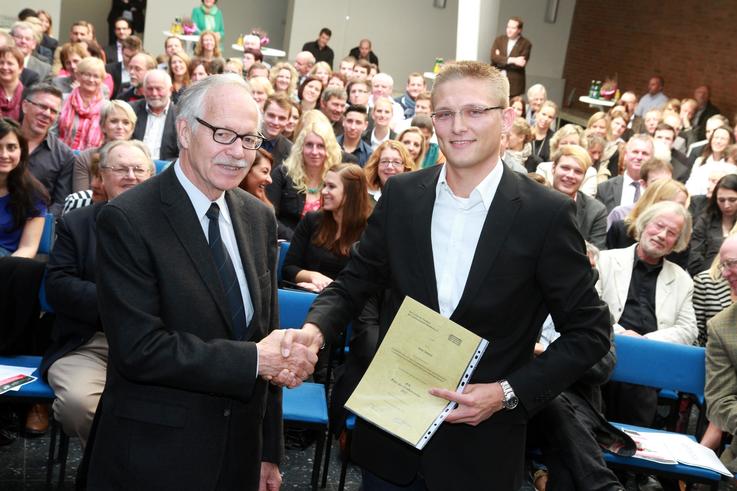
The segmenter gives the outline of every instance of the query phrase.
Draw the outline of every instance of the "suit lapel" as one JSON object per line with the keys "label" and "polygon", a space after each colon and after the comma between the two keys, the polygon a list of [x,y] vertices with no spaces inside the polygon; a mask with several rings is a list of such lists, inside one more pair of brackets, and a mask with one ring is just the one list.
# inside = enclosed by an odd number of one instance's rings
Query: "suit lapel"
{"label": "suit lapel", "polygon": [[657,312],[663,311],[663,306],[666,301],[671,298],[671,295],[675,281],[675,276],[673,270],[666,264],[664,264],[658,276],[656,286],[656,318],[657,316]]}
{"label": "suit lapel", "polygon": [[502,177],[484,222],[466,283],[459,303],[451,316],[452,321],[461,318],[471,302],[470,301],[476,293],[481,290],[480,286],[486,280],[490,269],[502,247],[513,224],[521,203],[516,178],[508,167],[504,166]]}
{"label": "suit lapel", "polygon": [[[251,216],[251,208],[247,207],[243,199],[235,193],[231,191],[227,191],[225,196],[233,226],[234,232],[246,278],[251,301],[255,308],[261,304],[261,293],[258,282],[254,251],[253,235],[247,234],[248,224],[252,224],[256,223],[254,217]],[[252,321],[257,317],[254,314]]]}
{"label": "suit lapel", "polygon": [[634,259],[636,244],[634,245],[623,249],[621,253],[615,256],[616,266],[617,270],[622,273],[613,275],[617,295],[617,299],[619,304],[623,310],[626,303],[629,291],[629,286],[631,281],[632,271],[634,264]]}
{"label": "suit lapel", "polygon": [[438,297],[431,235],[432,216],[436,194],[437,181],[441,170],[441,166],[436,166],[435,172],[427,172],[423,180],[418,184],[416,196],[410,202],[413,209],[409,216],[413,217],[410,225],[414,241],[417,246],[418,262],[429,266],[422,268],[423,282],[426,287],[427,302],[422,302],[435,311],[439,311]]}
{"label": "suit lapel", "polygon": [[216,305],[224,323],[229,328],[228,335],[232,334],[232,328],[224,291],[220,278],[217,273],[210,249],[190,200],[178,180],[174,171],[174,166],[170,166],[161,176],[162,182],[161,186],[162,210],[171,227],[173,233],[179,240]]}

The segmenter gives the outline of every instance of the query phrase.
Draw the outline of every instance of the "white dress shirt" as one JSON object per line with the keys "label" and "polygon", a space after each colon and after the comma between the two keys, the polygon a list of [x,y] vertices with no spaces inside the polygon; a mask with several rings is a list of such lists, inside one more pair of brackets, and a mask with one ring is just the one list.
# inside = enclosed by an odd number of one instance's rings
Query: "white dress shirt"
{"label": "white dress shirt", "polygon": [[[247,326],[251,321],[255,311],[252,303],[244,270],[234,232],[229,210],[223,193],[216,201],[220,209],[220,216],[218,222],[222,240],[233,263],[241,292],[245,309]],[[205,238],[209,243],[209,218],[205,215],[213,202],[199,190],[185,175],[181,167],[178,159],[174,166],[176,176],[189,198],[194,208]]]}
{"label": "white dress shirt", "polygon": [[623,175],[623,184],[622,193],[619,205],[630,205],[635,203],[635,187],[633,184],[634,180],[633,180],[626,171]]}
{"label": "white dress shirt", "polygon": [[160,158],[160,152],[167,114],[171,104],[171,102],[159,115],[152,112],[147,103],[146,106],[147,116],[146,127],[143,139],[143,142],[146,144],[150,151],[152,159],[157,160]]}
{"label": "white dress shirt", "polygon": [[436,196],[431,223],[431,239],[440,313],[444,317],[449,318],[457,306],[463,294],[483,225],[485,221],[503,173],[503,163],[499,160],[493,169],[474,189],[468,198],[462,198],[455,195],[447,184],[446,175],[446,166],[442,168],[436,188]]}

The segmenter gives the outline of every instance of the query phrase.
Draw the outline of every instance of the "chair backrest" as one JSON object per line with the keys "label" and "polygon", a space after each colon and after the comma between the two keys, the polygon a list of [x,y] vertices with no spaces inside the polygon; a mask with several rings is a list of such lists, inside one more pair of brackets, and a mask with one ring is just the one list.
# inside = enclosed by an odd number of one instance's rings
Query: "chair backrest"
{"label": "chair backrest", "polygon": [[45,216],[45,221],[37,253],[49,255],[53,245],[55,233],[55,218],[53,214],[47,213]]}
{"label": "chair backrest", "polygon": [[154,160],[155,165],[156,169],[156,174],[160,173],[168,167],[172,163],[171,161],[163,160]]}
{"label": "chair backrest", "polygon": [[301,328],[303,324],[310,306],[317,295],[313,293],[294,290],[279,289],[278,292],[280,323],[280,328]]}
{"label": "chair backrest", "polygon": [[277,281],[280,282],[282,281],[282,271],[286,256],[290,246],[290,242],[283,241],[279,243],[279,255],[277,269]]}
{"label": "chair backrest", "polygon": [[611,380],[636,384],[663,389],[668,389],[700,396],[704,394],[705,374],[705,349],[701,347],[664,342],[629,336],[615,335],[617,360]]}

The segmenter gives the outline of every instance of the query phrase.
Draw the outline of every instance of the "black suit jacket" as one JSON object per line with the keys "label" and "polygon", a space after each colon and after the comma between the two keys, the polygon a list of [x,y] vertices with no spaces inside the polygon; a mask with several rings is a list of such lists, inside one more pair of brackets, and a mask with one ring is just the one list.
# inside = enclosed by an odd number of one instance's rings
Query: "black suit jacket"
{"label": "black suit jacket", "polygon": [[46,282],[47,298],[55,313],[55,318],[52,334],[52,343],[44,356],[40,369],[44,376],[49,367],[58,359],[87,342],[101,328],[97,300],[97,291],[95,282],[97,237],[96,232],[96,219],[105,203],[98,203],[93,205],[75,210],[61,217],[57,223],[56,229],[57,237],[47,265]]}
{"label": "black suit jacket", "polygon": [[286,167],[282,165],[273,169],[271,173],[272,182],[266,189],[266,193],[267,197],[272,204],[280,227],[290,240],[301,218],[305,203],[306,197],[304,193],[298,191],[292,180],[287,174]]}
{"label": "black suit jacket", "polygon": [[[379,60],[375,53],[371,50],[368,55],[368,59],[369,63],[372,63],[379,66]],[[350,50],[349,55],[353,57],[357,60],[361,59],[360,58],[360,50],[358,45]]]}
{"label": "black suit jacket", "polygon": [[225,294],[203,230],[189,198],[179,182],[173,167],[117,197],[105,206],[98,217],[97,285],[100,312],[109,344],[109,360],[106,386],[100,404],[90,463],[89,489],[257,489],[261,461],[279,462],[282,454],[281,390],[256,376],[257,353],[255,343],[278,326],[276,279],[276,225],[271,208],[239,188],[225,193],[255,313],[251,323],[251,341],[235,341]]}
{"label": "black suit jacket", "polygon": [[106,57],[106,61],[108,64],[113,63],[122,63],[123,60],[118,58],[118,51],[116,42],[108,45],[104,48],[104,52]]}
{"label": "black suit jacket", "polygon": [[[525,445],[525,425],[528,417],[571,384],[606,353],[609,347],[609,313],[594,289],[594,275],[586,257],[583,240],[576,227],[574,202],[505,167],[497,190],[481,232],[462,297],[450,319],[490,341],[470,383],[489,383],[506,378],[522,402],[515,410],[498,412],[475,427],[462,424],[443,424],[421,452],[359,419],[355,430],[352,456],[358,464],[397,484],[407,484],[421,469],[430,490],[481,489],[518,490],[521,483]],[[380,309],[380,342],[406,295],[438,311],[438,297],[431,239],[431,225],[440,165],[419,171],[395,176],[385,186],[366,229],[342,274],[315,300],[306,320],[319,326],[328,341],[334,342],[342,327],[358,314],[366,299],[389,289]],[[542,324],[549,312],[562,336],[540,357],[533,359],[532,352]]]}
{"label": "black suit jacket", "polygon": [[20,75],[20,80],[24,87],[25,88],[31,87],[40,81],[40,78],[38,73],[31,69],[23,68]]}
{"label": "black suit jacket", "polygon": [[596,198],[606,206],[607,213],[611,213],[614,208],[620,204],[623,188],[624,177],[620,175],[598,184]]}
{"label": "black suit jacket", "polygon": [[579,191],[577,194],[576,205],[576,219],[579,230],[585,240],[591,243],[600,249],[604,249],[606,245],[607,219],[608,214],[604,205],[595,199]]}
{"label": "black suit jacket", "polygon": [[[169,108],[166,117],[164,130],[162,136],[159,160],[177,160],[179,152],[177,143],[176,124],[176,107],[170,102]],[[131,105],[137,117],[137,121],[132,138],[143,141],[145,135],[148,115],[145,98],[131,103]]]}
{"label": "black suit jacket", "polygon": [[272,168],[274,168],[282,165],[285,159],[288,157],[292,147],[292,142],[285,137],[283,135],[279,134],[276,139],[270,152],[272,156],[273,162]]}
{"label": "black suit jacket", "polygon": [[114,87],[110,99],[118,99],[120,95],[122,88],[122,74],[123,64],[119,62],[110,62],[105,65],[105,71],[112,76],[113,82]]}

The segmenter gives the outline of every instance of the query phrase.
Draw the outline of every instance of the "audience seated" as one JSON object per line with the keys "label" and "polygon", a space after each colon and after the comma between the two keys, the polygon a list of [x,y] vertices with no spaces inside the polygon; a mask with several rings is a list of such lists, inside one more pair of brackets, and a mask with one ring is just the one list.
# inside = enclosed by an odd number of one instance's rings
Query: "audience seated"
{"label": "audience seated", "polygon": [[634,114],[639,117],[644,118],[646,113],[652,109],[659,109],[663,107],[667,104],[669,98],[663,93],[664,83],[663,77],[659,76],[654,76],[649,79],[648,86],[648,92],[641,97],[634,110]]}
{"label": "audience seated", "polygon": [[[258,76],[249,79],[248,81],[251,88],[252,95],[261,110],[264,111],[264,105],[268,97],[273,96],[274,91],[267,77]],[[197,81],[193,76],[192,78],[193,83]]]}
{"label": "audience seated", "polygon": [[334,133],[336,137],[342,135],[342,120],[346,104],[348,98],[345,89],[327,89],[323,91],[320,101],[320,109],[330,121]]}
{"label": "audience seated", "polygon": [[93,176],[91,169],[91,162],[99,158],[100,149],[107,143],[117,140],[128,140],[132,137],[137,117],[130,105],[124,101],[114,100],[105,103],[100,113],[99,125],[103,135],[103,140],[100,146],[86,149],[75,156],[72,190],[77,192],[91,189],[91,183]]}
{"label": "audience seated", "polygon": [[176,118],[176,108],[171,100],[171,93],[172,83],[168,73],[162,70],[154,69],[146,73],[143,80],[143,91],[145,98],[130,104],[137,118],[133,134],[133,138],[144,142],[149,149],[151,157],[156,160],[174,160],[178,157],[179,151],[177,143]]}
{"label": "audience seated", "polygon": [[[56,314],[51,346],[45,355],[40,369],[46,376],[56,395],[53,405],[54,416],[62,425],[67,434],[78,436],[83,447],[86,445],[96,408],[105,383],[108,358],[107,342],[98,311],[95,281],[96,267],[96,217],[106,202],[99,202],[93,206],[75,210],[60,219],[57,229],[58,236],[48,263],[46,285],[48,299]],[[144,144],[138,141],[113,141],[101,150],[100,173],[107,198],[112,199],[155,174],[154,165]]]}
{"label": "audience seated", "polygon": [[143,82],[147,72],[156,68],[157,64],[155,59],[147,53],[142,52],[134,55],[129,62],[127,68],[130,75],[130,84],[128,88],[120,92],[116,98],[131,103],[145,98],[143,87]]}
{"label": "audience seated", "polygon": [[262,144],[262,148],[271,154],[273,167],[281,166],[290,153],[292,146],[292,142],[282,135],[290,118],[292,108],[292,104],[286,94],[282,93],[275,93],[267,98],[263,112],[262,133],[265,137]]}
{"label": "audience seated", "polygon": [[217,59],[222,59],[222,55],[219,42],[215,33],[209,30],[205,30],[200,33],[200,37],[194,48],[194,55],[208,62]]}
{"label": "audience seated", "polygon": [[624,173],[605,181],[598,185],[596,196],[606,207],[609,213],[618,205],[629,205],[635,203],[641,195],[640,182],[640,167],[653,156],[654,146],[652,138],[647,135],[638,134],[629,139],[626,145],[624,155]]}
{"label": "audience seated", "polygon": [[[640,187],[640,192],[644,195],[649,185],[661,179],[669,179],[673,178],[673,170],[672,165],[665,161],[656,158],[652,158],[644,162],[640,167],[640,177],[639,181]],[[615,206],[608,215],[607,220],[607,229],[611,228],[612,224],[627,217],[639,201],[634,203]],[[682,204],[687,205],[685,198]]]}
{"label": "audience seated", "polygon": [[423,163],[427,146],[424,134],[419,128],[410,126],[399,134],[398,141],[402,143],[409,154],[414,164],[413,168],[417,169],[422,168],[422,163]]}
{"label": "audience seated", "polygon": [[[305,214],[320,209],[320,191],[324,184],[324,178],[328,169],[341,162],[341,151],[328,122],[323,116],[311,116],[311,121],[303,126],[295,141],[290,154],[284,164],[272,170],[272,184],[267,187],[267,197],[274,207],[278,222],[283,225],[290,239],[297,225]],[[311,111],[305,114],[316,113],[318,111]]]}
{"label": "audience seated", "polygon": [[694,275],[707,269],[718,252],[724,239],[735,225],[737,218],[737,175],[730,174],[723,177],[717,182],[706,209],[696,220],[691,243],[688,267],[689,272]]}
{"label": "audience seated", "polygon": [[532,130],[534,138],[532,142],[532,148],[533,154],[540,158],[543,162],[550,161],[550,140],[555,132],[550,128],[558,113],[558,107],[553,101],[546,101],[541,104],[539,111],[535,112],[535,122],[532,126]]}
{"label": "audience seated", "polygon": [[[737,341],[735,338],[734,327],[737,323],[737,304],[733,304],[714,316],[707,322],[708,336],[706,347],[706,377],[705,394],[708,420],[715,427],[733,435],[737,430],[736,407],[737,383],[737,364],[733,355]],[[732,302],[737,298],[737,236],[730,236],[723,244],[719,253],[718,271],[729,286]],[[732,437],[732,442],[721,455],[721,460],[731,472],[737,473],[737,438]],[[718,438],[714,440],[717,445],[721,446],[721,431],[718,431]]]}
{"label": "audience seated", "polygon": [[78,86],[74,88],[64,102],[58,121],[58,133],[61,140],[74,150],[83,150],[100,146],[104,137],[99,124],[101,110],[107,100],[103,92],[103,79],[106,74],[104,64],[100,59],[89,56],[80,61],[75,70],[75,78],[78,82]]}
{"label": "audience seated", "polygon": [[0,122],[0,257],[11,255],[17,257],[32,258],[36,255],[44,226],[48,199],[48,193],[29,170],[28,145],[20,127],[14,120],[3,118]]}
{"label": "audience seated", "polygon": [[[608,305],[615,322],[614,329],[616,335],[641,336],[654,340],[692,345],[697,335],[696,321],[692,302],[693,282],[687,272],[664,258],[672,252],[683,251],[687,247],[691,231],[691,217],[682,204],[664,201],[652,205],[639,215],[635,223],[635,235],[637,243],[627,248],[602,251],[597,262],[597,268],[600,274],[597,285],[601,297]],[[610,420],[649,427],[653,422],[657,405],[657,389],[620,383],[610,383],[607,387],[607,416]]]}
{"label": "audience seated", "polygon": [[576,220],[579,231],[585,240],[600,249],[604,247],[606,235],[606,209],[602,203],[580,191],[584,181],[584,177],[591,166],[591,160],[586,150],[577,145],[562,145],[553,155],[552,178],[552,188],[568,196],[576,202]]}
{"label": "audience seated", "polygon": [[692,167],[690,175],[686,183],[687,187],[692,195],[696,195],[705,194],[706,190],[708,174],[714,170],[723,169],[727,172],[733,170],[737,170],[737,166],[726,161],[727,151],[728,146],[735,143],[733,133],[731,128],[725,126],[721,126],[716,128],[712,131],[707,144],[704,148],[701,154],[695,161]]}
{"label": "audience seated", "polygon": [[166,66],[168,73],[172,80],[172,89],[171,100],[176,105],[182,93],[191,83],[189,72],[190,57],[183,51],[174,51],[168,58]]}
{"label": "audience seated", "polygon": [[[582,146],[584,142],[583,138],[584,134],[583,130],[580,126],[572,124],[567,124],[554,133],[549,140],[549,150],[551,158],[562,147],[568,145]],[[580,190],[592,197],[596,195],[597,180],[597,174],[596,170],[592,165],[588,165],[585,171],[586,173]],[[553,161],[545,161],[537,165],[536,172],[544,176],[550,185],[554,182],[552,173]],[[541,110],[541,117],[544,117],[545,109]]]}
{"label": "audience seated", "polygon": [[[142,42],[140,38],[136,36],[127,36],[121,43],[122,60],[117,62],[113,61],[106,64],[106,71],[112,76],[113,82],[113,90],[111,98],[117,98],[125,91],[129,89],[131,84],[130,63],[134,56],[142,52]],[[137,62],[136,70],[139,64]]]}
{"label": "audience seated", "polygon": [[297,72],[291,64],[285,62],[281,62],[275,64],[271,69],[269,75],[269,80],[276,93],[284,93],[291,99],[296,100],[297,94],[297,88],[299,77]]}
{"label": "audience seated", "polygon": [[0,117],[12,119],[18,121],[20,118],[22,95],[24,87],[20,77],[23,68],[23,56],[21,52],[18,48],[11,46],[2,46],[0,49],[0,74]]}
{"label": "audience seated", "polygon": [[398,97],[394,100],[403,108],[403,119],[411,119],[415,113],[415,103],[417,96],[427,90],[424,77],[420,72],[411,72],[408,77],[404,95]]}
{"label": "audience seated", "polygon": [[367,162],[364,170],[366,175],[368,186],[368,192],[370,196],[370,202],[372,206],[378,202],[382,194],[382,190],[388,179],[394,175],[406,172],[410,172],[418,169],[417,163],[412,158],[405,146],[401,142],[394,140],[388,140],[379,145],[371,155]]}
{"label": "audience seated", "polygon": [[74,161],[74,155],[69,147],[50,132],[61,110],[62,93],[56,88],[47,84],[37,84],[24,92],[24,99],[22,105],[24,116],[21,127],[24,138],[28,140],[30,171],[45,187],[50,197],[50,204],[49,211],[58,217],[61,213],[65,197],[70,194],[72,187],[72,176]]}
{"label": "audience seated", "polygon": [[42,37],[41,32],[36,30],[32,23],[21,21],[17,21],[11,26],[10,33],[14,40],[16,46],[21,52],[24,58],[24,62],[23,66],[37,73],[39,77],[40,81],[47,81],[51,75],[51,69],[50,60],[44,60],[39,58],[35,50]]}
{"label": "audience seated", "polygon": [[528,122],[533,129],[536,125],[536,116],[543,104],[547,99],[547,92],[545,88],[542,84],[534,84],[527,89],[527,100],[528,104],[525,116]]}
{"label": "audience seated", "polygon": [[363,167],[369,159],[372,152],[372,148],[369,142],[364,139],[363,135],[368,126],[367,106],[352,104],[347,107],[344,114],[342,123],[343,129],[343,134],[337,137],[337,141],[343,151],[356,157],[358,165]]}
{"label": "audience seated", "polygon": [[379,60],[375,53],[372,50],[372,42],[368,39],[361,39],[358,46],[351,49],[349,53],[349,56],[353,57],[355,61],[364,60],[368,61],[370,63],[375,64],[378,68],[379,64]]}
{"label": "audience seated", "polygon": [[709,269],[696,274],[693,278],[694,282],[693,304],[696,317],[698,332],[697,345],[702,346],[706,345],[708,335],[707,330],[707,323],[714,316],[731,305],[734,300],[731,293],[729,284],[722,275],[720,269],[722,249],[733,247],[737,243],[729,239],[737,233],[737,227],[733,227],[729,235],[722,244],[719,255],[715,256]]}
{"label": "audience seated", "polygon": [[297,98],[299,101],[300,107],[303,112],[317,108],[318,103],[324,87],[322,80],[307,75],[300,83],[297,93]]}

